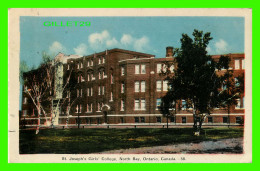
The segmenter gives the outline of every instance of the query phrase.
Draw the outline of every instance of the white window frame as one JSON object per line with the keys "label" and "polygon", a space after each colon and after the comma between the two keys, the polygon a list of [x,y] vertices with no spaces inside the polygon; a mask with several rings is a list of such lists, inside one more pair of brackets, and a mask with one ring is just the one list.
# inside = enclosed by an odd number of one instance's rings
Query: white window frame
{"label": "white window frame", "polygon": [[240,69],[240,60],[239,59],[235,59],[234,61],[235,65],[235,69]]}
{"label": "white window frame", "polygon": [[145,92],[146,87],[145,82],[146,81],[141,81],[141,92]]}
{"label": "white window frame", "polygon": [[121,107],[120,111],[124,111],[125,107],[125,103],[123,99],[121,99]]}
{"label": "white window frame", "polygon": [[121,93],[124,93],[125,85],[124,83],[121,83]]}
{"label": "white window frame", "polygon": [[135,74],[140,74],[140,65],[135,65]]}
{"label": "white window frame", "polygon": [[241,99],[239,98],[240,99],[236,99],[237,103],[235,107],[235,109],[241,109]]}
{"label": "white window frame", "polygon": [[140,105],[140,100],[139,99],[135,99],[134,108],[135,112],[136,110],[140,110],[141,106]]}
{"label": "white window frame", "polygon": [[147,65],[143,64],[141,66],[141,74],[146,74],[146,66]]}
{"label": "white window frame", "polygon": [[125,68],[123,67],[121,67],[121,76],[124,76],[125,74]]}
{"label": "white window frame", "polygon": [[168,91],[168,80],[163,80],[163,91]]}
{"label": "white window frame", "polygon": [[[159,110],[159,106],[161,105],[161,98],[157,98],[156,101],[156,110]],[[158,103],[159,101],[159,105]]]}
{"label": "white window frame", "polygon": [[139,81],[135,81],[135,92],[140,92],[140,82]]}
{"label": "white window frame", "polygon": [[161,92],[162,90],[162,81],[161,80],[157,80],[156,83],[156,90],[157,92]]}
{"label": "white window frame", "polygon": [[162,65],[163,64],[159,63],[157,65],[157,73],[161,73]]}

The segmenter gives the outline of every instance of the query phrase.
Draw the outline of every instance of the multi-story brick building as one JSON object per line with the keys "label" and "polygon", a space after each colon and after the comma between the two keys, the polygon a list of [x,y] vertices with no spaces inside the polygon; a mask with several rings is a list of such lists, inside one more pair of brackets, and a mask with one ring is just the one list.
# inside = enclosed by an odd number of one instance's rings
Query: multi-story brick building
{"label": "multi-story brick building", "polygon": [[[83,126],[99,124],[148,125],[161,125],[167,123],[167,118],[162,115],[158,107],[160,105],[161,99],[168,92],[168,83],[160,72],[166,69],[165,64],[170,63],[174,64],[169,68],[169,73],[173,73],[173,69],[177,66],[174,59],[172,47],[166,47],[166,58],[155,58],[154,55],[119,49],[114,49],[81,57],[73,55],[69,56],[59,53],[56,57],[62,64],[60,67],[59,77],[63,78],[63,82],[59,84],[64,85],[71,70],[75,72],[77,82],[75,87],[71,90],[64,89],[60,88],[61,97],[54,97],[53,100],[62,99],[63,104],[57,113],[51,111],[47,116],[49,121],[54,119],[54,125],[65,126],[63,125],[74,126],[79,124]],[[231,106],[228,114],[227,109],[215,109],[211,115],[204,122],[205,125],[223,125],[227,124],[238,125],[244,122],[244,94],[242,94],[236,106]],[[184,109],[185,101],[180,101],[182,107],[177,108],[174,116],[169,119],[170,125],[193,125],[193,114],[188,110]],[[228,54],[231,60],[230,69],[233,70],[234,79],[244,73],[244,54]],[[32,113],[34,106],[33,104],[28,104],[28,97],[24,92],[23,99],[23,118],[27,124],[33,126],[37,122],[31,122],[38,117]],[[218,60],[221,55],[213,55],[213,59]]]}

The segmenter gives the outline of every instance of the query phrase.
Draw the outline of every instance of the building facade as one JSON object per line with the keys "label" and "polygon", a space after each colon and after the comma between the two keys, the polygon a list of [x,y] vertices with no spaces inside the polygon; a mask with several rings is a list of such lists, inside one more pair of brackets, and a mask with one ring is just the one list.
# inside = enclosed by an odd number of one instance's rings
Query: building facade
{"label": "building facade", "polygon": [[[48,126],[47,122],[53,122],[54,126],[73,126],[104,125],[162,125],[166,124],[167,118],[162,115],[159,108],[161,101],[161,97],[165,96],[168,90],[168,83],[164,75],[160,73],[168,69],[170,74],[174,74],[174,68],[178,67],[176,65],[172,47],[166,47],[166,57],[162,58],[155,58],[154,55],[125,50],[119,49],[106,50],[102,52],[86,56],[81,57],[73,55],[69,56],[59,53],[56,57],[61,64],[59,68],[55,69],[55,80],[59,79],[61,81],[54,81],[55,91],[51,105],[47,116],[41,121],[43,125]],[[215,109],[211,115],[205,119],[204,125],[216,126],[219,125],[243,125],[244,117],[244,94],[243,92],[238,100],[237,98],[237,104],[230,107],[229,112],[225,109]],[[176,109],[175,114],[168,119],[170,125],[193,125],[193,116],[192,112],[184,108],[186,101],[180,101],[180,107]],[[31,103],[27,94],[23,93],[22,115],[21,119],[26,126],[38,126],[36,121],[38,117],[35,113],[35,106]],[[245,54],[227,54],[231,60],[229,69],[233,71],[234,79],[244,73],[245,65],[244,60]],[[72,70],[75,76],[75,85],[72,90],[67,88],[66,81],[71,75]],[[217,61],[221,55],[215,55],[211,57]],[[62,104],[59,108],[55,109],[56,103]],[[170,67],[165,66],[170,63]],[[224,70],[219,72],[225,72]]]}

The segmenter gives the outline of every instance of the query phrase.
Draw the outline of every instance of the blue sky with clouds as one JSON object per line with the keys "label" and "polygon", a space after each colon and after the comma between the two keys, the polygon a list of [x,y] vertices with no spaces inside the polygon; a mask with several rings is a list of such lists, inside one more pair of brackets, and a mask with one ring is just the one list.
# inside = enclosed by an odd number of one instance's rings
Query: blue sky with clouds
{"label": "blue sky with clouds", "polygon": [[[24,16],[20,18],[20,59],[26,61],[30,66],[34,65],[36,66],[40,63],[42,51],[44,51],[52,55],[56,55],[59,51],[69,55],[70,54],[87,55],[96,52],[104,51],[105,49],[120,48],[153,54],[157,57],[164,57],[166,46],[180,47],[180,39],[182,33],[186,33],[191,36],[194,29],[201,30],[205,32],[211,32],[213,39],[210,43],[208,49],[209,54],[244,53],[244,17],[26,17]],[[48,27],[43,25],[44,21],[58,22],[56,23],[71,21],[90,21],[92,26],[86,27],[81,27],[77,26],[65,27],[52,26]]]}

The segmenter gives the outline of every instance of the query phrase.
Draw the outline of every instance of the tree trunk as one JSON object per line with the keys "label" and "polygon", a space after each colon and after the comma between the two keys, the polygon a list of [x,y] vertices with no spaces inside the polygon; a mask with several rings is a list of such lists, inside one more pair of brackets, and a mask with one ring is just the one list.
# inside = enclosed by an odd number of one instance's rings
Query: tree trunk
{"label": "tree trunk", "polygon": [[38,134],[40,130],[40,118],[41,112],[39,100],[37,100],[37,104],[38,116],[38,124],[36,130],[36,134]]}
{"label": "tree trunk", "polygon": [[168,124],[169,116],[167,116],[167,130],[168,128]]}

